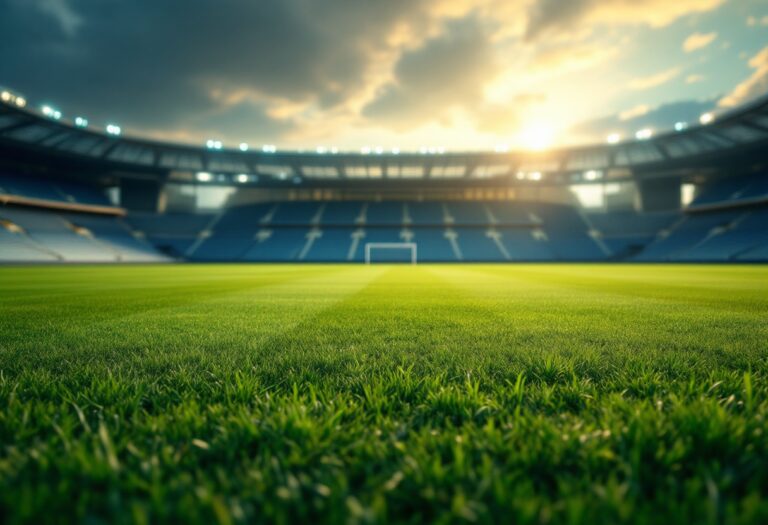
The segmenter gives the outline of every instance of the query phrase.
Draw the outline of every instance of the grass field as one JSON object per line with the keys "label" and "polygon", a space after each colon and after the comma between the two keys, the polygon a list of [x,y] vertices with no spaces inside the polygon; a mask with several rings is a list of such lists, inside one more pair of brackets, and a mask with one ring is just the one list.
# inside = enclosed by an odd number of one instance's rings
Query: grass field
{"label": "grass field", "polygon": [[557,265],[465,266],[170,266],[0,267],[0,523],[64,522],[319,523],[396,522],[617,523],[768,523],[768,266]]}

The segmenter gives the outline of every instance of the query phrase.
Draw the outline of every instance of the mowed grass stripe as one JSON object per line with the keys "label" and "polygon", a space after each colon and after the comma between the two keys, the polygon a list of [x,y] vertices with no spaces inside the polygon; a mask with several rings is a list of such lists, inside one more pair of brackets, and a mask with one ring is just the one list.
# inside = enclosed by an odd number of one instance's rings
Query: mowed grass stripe
{"label": "mowed grass stripe", "polygon": [[[767,363],[763,334],[766,302],[753,292],[763,286],[764,268],[737,267],[724,273],[716,267],[655,267],[640,298],[624,292],[636,288],[637,273],[625,281],[618,266],[304,266],[283,272],[280,266],[202,265],[151,269],[156,289],[163,289],[163,272],[171,288],[203,291],[169,301],[114,282],[117,275],[139,282],[144,268],[95,267],[89,301],[100,282],[105,299],[90,306],[112,308],[110,315],[82,325],[77,282],[65,269],[33,268],[15,283],[15,298],[0,299],[3,309],[15,303],[33,306],[41,289],[36,279],[62,283],[56,293],[69,289],[53,313],[41,308],[36,321],[67,332],[69,340],[32,330],[0,349],[0,518],[6,523],[72,521],[231,523],[510,522],[525,523],[601,523],[632,522],[763,523],[768,518]],[[722,297],[753,302],[751,308],[723,308]],[[671,294],[665,282],[683,280],[689,271],[690,283]],[[11,310],[15,319],[31,323],[28,310]],[[223,295],[204,288],[229,288]]]}

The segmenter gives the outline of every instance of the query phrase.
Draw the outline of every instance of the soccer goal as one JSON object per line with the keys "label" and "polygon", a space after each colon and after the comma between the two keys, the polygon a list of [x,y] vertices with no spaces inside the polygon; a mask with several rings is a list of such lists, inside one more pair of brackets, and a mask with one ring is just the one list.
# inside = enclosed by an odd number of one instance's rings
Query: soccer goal
{"label": "soccer goal", "polygon": [[410,254],[410,260],[411,264],[417,264],[417,247],[416,243],[365,243],[365,264],[372,264],[372,259],[375,253],[384,250],[398,250],[402,251],[407,250]]}

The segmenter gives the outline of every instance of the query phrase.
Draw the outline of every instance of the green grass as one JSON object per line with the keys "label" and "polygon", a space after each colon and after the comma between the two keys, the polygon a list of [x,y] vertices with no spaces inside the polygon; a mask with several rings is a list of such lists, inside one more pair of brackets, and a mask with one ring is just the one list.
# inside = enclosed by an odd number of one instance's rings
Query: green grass
{"label": "green grass", "polygon": [[407,522],[550,523],[768,523],[768,266],[577,265],[265,266],[188,265],[0,268],[0,523],[66,522],[325,523]]}

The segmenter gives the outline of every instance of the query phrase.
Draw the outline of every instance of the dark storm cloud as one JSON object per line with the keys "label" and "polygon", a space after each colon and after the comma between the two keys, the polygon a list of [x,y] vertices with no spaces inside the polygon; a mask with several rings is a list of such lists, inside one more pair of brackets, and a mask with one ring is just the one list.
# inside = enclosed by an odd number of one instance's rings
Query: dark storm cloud
{"label": "dark storm cloud", "polygon": [[532,4],[525,36],[527,40],[532,40],[553,30],[565,27],[572,27],[587,11],[594,0],[541,0]]}
{"label": "dark storm cloud", "polygon": [[409,127],[416,123],[422,123],[444,118],[451,109],[479,107],[482,99],[482,87],[496,75],[494,51],[488,39],[488,34],[476,19],[470,18],[449,25],[445,33],[424,43],[421,47],[402,55],[395,67],[393,82],[385,86],[375,99],[363,111],[363,115],[378,122],[393,123],[398,126]]}
{"label": "dark storm cloud", "polygon": [[211,90],[247,91],[261,96],[314,103],[323,108],[341,103],[364,86],[371,55],[384,47],[388,32],[398,21],[419,16],[419,2],[404,0],[377,2],[290,0],[255,1],[237,0],[187,0],[183,2],[165,0],[0,0],[1,12],[0,80],[13,83],[37,98],[53,98],[71,111],[86,112],[97,118],[120,118],[123,124],[147,127],[173,126],[187,122],[189,115],[220,111],[211,101]]}
{"label": "dark storm cloud", "polygon": [[[469,138],[477,148],[500,138],[502,142],[553,109],[564,94],[557,87],[575,79],[574,97],[583,92],[595,93],[587,102],[603,111],[601,77],[567,76],[613,63],[624,73],[633,73],[633,65],[620,60],[632,40],[617,29],[633,26],[659,28],[687,15],[713,10],[726,0],[532,0],[521,2],[502,0],[0,0],[0,84],[20,92],[34,104],[53,103],[68,117],[83,115],[99,126],[114,121],[130,132],[197,143],[214,136],[228,143],[261,141],[302,147],[342,140],[349,144],[387,141],[399,145],[428,143],[437,128],[454,146],[465,147]],[[659,90],[649,99],[639,92],[626,106],[644,107],[687,97],[686,92],[669,95]],[[758,90],[764,70],[755,65],[755,80],[748,80],[736,95]],[[610,110],[625,110],[613,100]],[[658,48],[648,45],[648,53],[658,53]],[[687,34],[696,28],[673,29]]]}
{"label": "dark storm cloud", "polygon": [[596,24],[609,25],[649,25],[655,27],[667,25],[681,16],[708,11],[722,5],[727,0],[538,0],[530,5],[527,27],[525,33],[526,40],[530,41],[545,37],[554,37],[561,38],[579,34],[584,31],[591,32]]}

